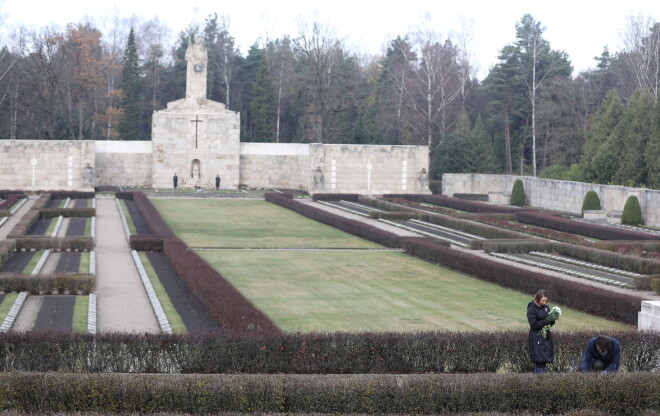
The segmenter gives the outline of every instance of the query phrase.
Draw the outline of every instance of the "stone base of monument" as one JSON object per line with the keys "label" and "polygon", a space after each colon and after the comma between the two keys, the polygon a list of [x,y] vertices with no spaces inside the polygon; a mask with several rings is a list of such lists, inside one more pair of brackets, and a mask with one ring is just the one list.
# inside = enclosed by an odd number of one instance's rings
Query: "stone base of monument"
{"label": "stone base of monument", "polygon": [[638,330],[643,331],[660,331],[660,301],[643,301],[642,303],[641,310],[638,314]]}

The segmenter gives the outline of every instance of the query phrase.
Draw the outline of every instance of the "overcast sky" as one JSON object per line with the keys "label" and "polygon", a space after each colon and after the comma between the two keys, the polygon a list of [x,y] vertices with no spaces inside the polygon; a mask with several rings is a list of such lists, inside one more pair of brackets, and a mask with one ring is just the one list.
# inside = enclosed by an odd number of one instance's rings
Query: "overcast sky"
{"label": "overcast sky", "polygon": [[628,16],[642,14],[660,22],[660,0],[630,0],[609,2],[577,0],[540,1],[536,0],[451,0],[409,0],[394,2],[363,0],[328,0],[324,1],[304,0],[192,0],[180,2],[132,0],[0,0],[0,14],[4,19],[4,27],[14,27],[19,25],[38,26],[79,22],[86,16],[96,17],[116,15],[127,18],[136,15],[148,20],[156,16],[176,34],[192,23],[203,23],[205,18],[212,13],[229,17],[229,31],[243,52],[259,38],[277,38],[287,34],[296,37],[298,21],[315,19],[331,27],[356,50],[374,54],[382,52],[392,38],[412,31],[427,12],[439,31],[446,37],[466,26],[472,34],[471,51],[479,67],[478,77],[482,79],[490,67],[497,62],[498,50],[515,40],[515,24],[528,12],[546,28],[544,35],[554,49],[566,51],[576,71],[595,67],[593,58],[601,54],[606,44],[613,53],[621,48],[620,34],[625,27]]}

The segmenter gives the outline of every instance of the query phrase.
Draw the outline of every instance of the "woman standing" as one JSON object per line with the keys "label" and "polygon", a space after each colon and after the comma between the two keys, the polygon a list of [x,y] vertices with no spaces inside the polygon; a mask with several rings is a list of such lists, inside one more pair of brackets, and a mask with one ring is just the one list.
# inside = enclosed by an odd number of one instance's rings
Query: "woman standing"
{"label": "woman standing", "polygon": [[551,330],[547,332],[547,338],[542,335],[541,331],[545,325],[553,325],[555,320],[548,316],[550,310],[548,304],[548,295],[546,291],[542,289],[535,294],[533,301],[528,304],[527,311],[527,318],[530,325],[529,340],[530,357],[535,366],[534,371],[535,374],[543,374],[546,370],[546,364],[553,362],[553,343]]}

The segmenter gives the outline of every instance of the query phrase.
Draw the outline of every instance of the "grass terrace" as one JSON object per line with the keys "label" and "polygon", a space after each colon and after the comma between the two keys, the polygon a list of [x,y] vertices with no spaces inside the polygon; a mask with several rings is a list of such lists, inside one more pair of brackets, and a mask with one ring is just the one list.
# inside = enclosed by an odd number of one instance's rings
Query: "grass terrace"
{"label": "grass terrace", "polygon": [[[527,329],[525,310],[532,296],[507,289],[428,263],[341,232],[264,201],[244,200],[178,200],[153,199],[153,203],[178,236],[193,248],[198,247],[198,253],[286,332],[343,331],[497,330]],[[587,329],[599,332],[626,329],[625,325],[562,307],[563,315],[557,331]]]}

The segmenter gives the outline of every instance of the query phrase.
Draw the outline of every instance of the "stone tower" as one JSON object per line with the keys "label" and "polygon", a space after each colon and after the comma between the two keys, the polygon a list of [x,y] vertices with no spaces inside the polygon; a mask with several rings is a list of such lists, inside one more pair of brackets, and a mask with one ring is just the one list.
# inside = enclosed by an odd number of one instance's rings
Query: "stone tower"
{"label": "stone tower", "polygon": [[207,88],[207,52],[200,35],[195,35],[187,49],[185,57],[187,64],[185,98],[168,103],[166,109],[155,111],[152,118],[153,174],[153,188],[171,188],[173,184],[173,176],[177,174],[179,187],[214,188],[216,175],[220,177],[221,188],[237,189],[239,184],[240,158],[240,114],[226,109],[224,104],[206,98]]}

